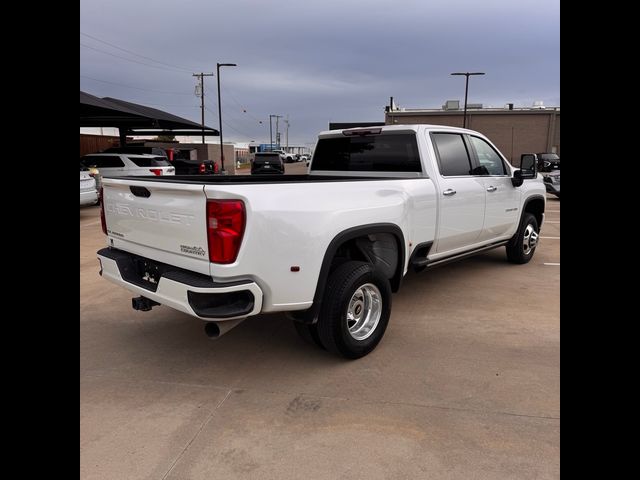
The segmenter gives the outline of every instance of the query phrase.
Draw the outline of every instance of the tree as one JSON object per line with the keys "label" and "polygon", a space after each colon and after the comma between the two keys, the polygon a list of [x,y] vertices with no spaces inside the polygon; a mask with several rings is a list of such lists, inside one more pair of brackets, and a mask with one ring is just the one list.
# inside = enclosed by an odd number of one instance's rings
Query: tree
{"label": "tree", "polygon": [[175,140],[175,136],[173,135],[160,135],[155,138],[156,141],[170,142],[174,142]]}

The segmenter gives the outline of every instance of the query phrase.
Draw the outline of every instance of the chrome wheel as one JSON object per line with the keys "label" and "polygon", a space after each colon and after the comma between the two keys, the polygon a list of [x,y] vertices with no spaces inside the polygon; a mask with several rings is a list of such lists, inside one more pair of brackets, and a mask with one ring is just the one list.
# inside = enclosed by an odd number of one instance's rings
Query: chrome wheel
{"label": "chrome wheel", "polygon": [[528,224],[525,230],[523,238],[523,251],[525,255],[529,255],[536,246],[538,241],[539,236],[532,225]]}
{"label": "chrome wheel", "polygon": [[349,334],[356,340],[362,341],[370,336],[376,328],[381,317],[382,309],[382,297],[379,289],[374,284],[368,283],[359,287],[352,296],[349,302],[346,317]]}

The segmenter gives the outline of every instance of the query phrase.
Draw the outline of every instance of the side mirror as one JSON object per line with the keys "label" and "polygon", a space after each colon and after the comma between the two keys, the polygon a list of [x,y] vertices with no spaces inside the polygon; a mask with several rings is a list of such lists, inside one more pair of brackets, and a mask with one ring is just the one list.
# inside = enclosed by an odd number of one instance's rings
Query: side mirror
{"label": "side mirror", "polygon": [[515,171],[512,179],[512,183],[515,188],[521,186],[526,179],[535,179],[537,176],[537,154],[523,154],[521,157],[521,163],[520,161],[521,168]]}
{"label": "side mirror", "polygon": [[521,170],[525,170],[533,172],[533,176],[530,178],[535,178],[537,174],[536,168],[537,166],[537,154],[523,154],[521,157],[521,161],[520,166]]}

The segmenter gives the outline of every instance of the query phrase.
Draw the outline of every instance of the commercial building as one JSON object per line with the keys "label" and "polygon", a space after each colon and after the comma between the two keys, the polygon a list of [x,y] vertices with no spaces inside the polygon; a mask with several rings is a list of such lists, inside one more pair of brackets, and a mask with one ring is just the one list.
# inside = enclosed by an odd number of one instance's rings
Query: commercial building
{"label": "commercial building", "polygon": [[[560,107],[545,107],[539,102],[535,102],[532,108],[514,108],[512,104],[508,104],[503,108],[485,108],[480,104],[467,104],[467,128],[481,132],[488,137],[513,164],[518,165],[521,153],[531,153],[552,152],[560,155]],[[459,100],[449,100],[439,109],[397,108],[386,107],[385,124],[430,124],[463,127],[463,106]]]}

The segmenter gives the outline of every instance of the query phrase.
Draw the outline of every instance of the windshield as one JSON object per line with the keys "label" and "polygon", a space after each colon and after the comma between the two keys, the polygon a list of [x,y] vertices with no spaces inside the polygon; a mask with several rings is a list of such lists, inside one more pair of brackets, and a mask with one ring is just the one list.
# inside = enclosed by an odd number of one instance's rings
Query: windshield
{"label": "windshield", "polygon": [[539,156],[541,160],[559,161],[560,159],[560,157],[556,154],[540,154]]}

